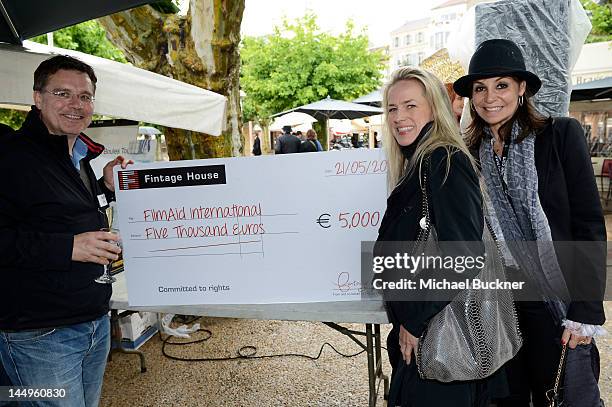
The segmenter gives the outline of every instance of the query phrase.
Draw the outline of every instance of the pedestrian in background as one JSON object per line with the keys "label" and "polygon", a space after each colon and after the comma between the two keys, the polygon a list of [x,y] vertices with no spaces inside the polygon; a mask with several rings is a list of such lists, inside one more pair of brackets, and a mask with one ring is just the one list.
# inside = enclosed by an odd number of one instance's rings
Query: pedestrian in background
{"label": "pedestrian in background", "polygon": [[262,154],[261,148],[261,144],[258,131],[255,134],[255,138],[253,143],[252,154],[256,156],[258,156]]}
{"label": "pedestrian in background", "polygon": [[299,138],[292,134],[292,127],[287,125],[283,127],[283,134],[277,138],[275,148],[275,154],[284,154],[295,153],[299,152],[301,141]]}
{"label": "pedestrian in background", "polygon": [[320,144],[317,139],[317,133],[313,129],[309,129],[306,134],[306,140],[301,143],[300,148],[300,152],[315,152],[322,151],[322,148]]}

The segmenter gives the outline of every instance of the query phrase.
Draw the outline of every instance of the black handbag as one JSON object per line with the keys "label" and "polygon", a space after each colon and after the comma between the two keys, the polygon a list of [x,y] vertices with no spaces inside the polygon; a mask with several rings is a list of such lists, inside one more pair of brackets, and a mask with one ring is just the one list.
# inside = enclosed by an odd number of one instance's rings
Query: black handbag
{"label": "black handbag", "polygon": [[549,407],[567,407],[564,403],[562,398],[560,384],[562,377],[563,371],[565,367],[565,358],[567,350],[567,344],[563,346],[561,356],[559,364],[555,381],[554,387],[546,392],[546,397],[549,402]]}
{"label": "black handbag", "polygon": [[[553,388],[546,392],[546,397],[548,401],[548,407],[572,407],[576,404],[574,402],[570,403],[565,395],[564,388],[561,384],[568,379],[565,372],[567,364],[567,344],[562,347],[561,356]],[[578,395],[570,395],[569,399],[574,399],[577,404],[584,405],[593,405],[592,402],[597,403],[597,401],[588,398],[582,398]],[[599,398],[599,407],[605,407],[604,401]],[[586,374],[586,371],[580,370],[581,375]],[[595,346],[594,343],[588,346]]]}

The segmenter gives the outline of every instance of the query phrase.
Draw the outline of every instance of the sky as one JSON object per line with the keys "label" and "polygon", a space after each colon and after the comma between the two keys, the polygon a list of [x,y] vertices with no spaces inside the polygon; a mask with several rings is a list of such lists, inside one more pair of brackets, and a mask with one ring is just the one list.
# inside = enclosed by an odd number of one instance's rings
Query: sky
{"label": "sky", "polygon": [[317,16],[317,23],[322,30],[335,34],[343,32],[344,25],[349,18],[353,20],[357,30],[367,26],[371,45],[378,46],[390,43],[390,32],[409,20],[414,20],[427,17],[430,8],[440,4],[446,0],[301,0],[245,0],[245,8],[241,30],[241,35],[262,35],[271,33],[274,26],[280,24],[284,15],[290,20],[297,19],[305,14],[307,10],[312,10]]}

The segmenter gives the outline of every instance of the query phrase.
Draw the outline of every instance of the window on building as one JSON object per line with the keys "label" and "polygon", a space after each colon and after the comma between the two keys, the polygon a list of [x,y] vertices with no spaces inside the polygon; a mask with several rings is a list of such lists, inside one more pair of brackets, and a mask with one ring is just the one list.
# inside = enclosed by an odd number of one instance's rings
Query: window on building
{"label": "window on building", "polygon": [[424,58],[424,54],[423,52],[419,52],[418,55],[418,64],[420,65]]}
{"label": "window on building", "polygon": [[417,41],[418,43],[422,43],[424,41],[424,37],[423,32],[419,32],[417,35]]}
{"label": "window on building", "polygon": [[399,47],[399,37],[395,37],[394,40],[394,45],[395,47]]}
{"label": "window on building", "polygon": [[433,37],[434,42],[433,46],[435,50],[438,50],[444,47],[445,43],[445,33],[443,32],[437,32],[439,33],[435,33],[434,38]]}
{"label": "window on building", "polygon": [[418,54],[414,53],[413,53],[406,55],[405,64],[405,65],[410,66],[417,66],[418,64],[417,59],[418,61]]}
{"label": "window on building", "polygon": [[410,45],[412,41],[412,36],[409,34],[408,33],[405,37],[405,45]]}

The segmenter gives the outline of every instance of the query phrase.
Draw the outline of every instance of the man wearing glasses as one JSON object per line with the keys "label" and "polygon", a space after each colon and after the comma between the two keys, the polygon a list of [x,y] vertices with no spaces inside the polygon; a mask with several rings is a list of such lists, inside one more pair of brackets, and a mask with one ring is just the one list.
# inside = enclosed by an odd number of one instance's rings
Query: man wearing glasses
{"label": "man wearing glasses", "polygon": [[[104,272],[102,266],[117,258],[120,251],[115,235],[99,230],[108,227],[105,209],[114,196],[113,166],[120,165],[125,168],[131,161],[118,157],[104,167],[102,179],[96,180],[89,162],[102,152],[105,147],[94,142],[82,133],[92,120],[97,79],[92,67],[70,56],[56,56],[41,63],[34,73],[34,104],[21,129],[0,148],[0,170],[4,175],[0,198],[0,359],[13,385],[56,390],[49,405],[98,406],[110,340],[108,310],[111,286],[93,281]],[[30,397],[24,405],[37,405]]]}

